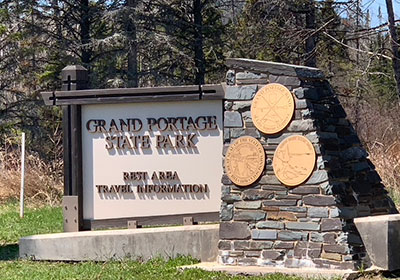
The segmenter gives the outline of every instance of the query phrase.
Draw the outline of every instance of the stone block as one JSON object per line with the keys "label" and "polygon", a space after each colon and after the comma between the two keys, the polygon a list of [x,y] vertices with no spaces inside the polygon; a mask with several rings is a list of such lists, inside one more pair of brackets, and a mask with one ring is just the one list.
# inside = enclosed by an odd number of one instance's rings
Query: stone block
{"label": "stone block", "polygon": [[241,69],[245,70],[247,69],[251,69],[255,72],[267,73],[278,76],[282,75],[302,78],[317,79],[323,79],[324,77],[323,72],[316,68],[307,67],[303,66],[299,66],[281,63],[265,61],[256,60],[252,59],[236,58],[231,58],[226,60],[226,64],[229,68],[236,69]]}
{"label": "stone block", "polygon": [[329,216],[329,210],[327,208],[319,207],[310,207],[312,208],[308,208],[308,211],[307,216],[310,218],[328,218]]}
{"label": "stone block", "polygon": [[349,249],[348,246],[342,245],[337,245],[333,244],[329,245],[330,244],[325,244],[323,247],[325,252],[330,253],[346,254],[349,253]]}
{"label": "stone block", "polygon": [[255,200],[259,200],[270,199],[274,196],[274,192],[272,191],[260,190],[256,190],[250,189],[242,192],[242,196],[243,200],[251,200],[251,201]]}
{"label": "stone block", "polygon": [[236,194],[227,194],[223,195],[221,199],[223,199],[221,200],[227,203],[233,203],[237,201],[241,201],[241,199],[240,195]]}
{"label": "stone block", "polygon": [[240,136],[244,136],[246,133],[245,129],[243,128],[230,128],[230,132],[231,138],[239,138]]}
{"label": "stone block", "polygon": [[400,269],[400,214],[393,214],[391,215],[384,215],[359,218],[354,219],[354,222],[360,234],[369,257],[374,265],[380,269],[392,271],[395,270]]}
{"label": "stone block", "polygon": [[297,258],[305,258],[307,255],[307,250],[308,242],[304,241],[300,241],[298,242],[297,242],[295,247],[294,250],[294,257]]}
{"label": "stone block", "polygon": [[304,196],[303,201],[306,205],[315,206],[332,206],[336,204],[335,199],[336,198],[332,196],[316,195],[306,195],[308,196]]}
{"label": "stone block", "polygon": [[223,138],[224,136],[224,142],[229,142],[230,140],[230,130],[228,128],[224,128],[223,133],[224,133]]}
{"label": "stone block", "polygon": [[308,246],[307,256],[313,259],[319,258],[321,254],[322,248],[322,244],[320,243],[314,243],[310,242],[309,241]]}
{"label": "stone block", "polygon": [[279,231],[278,234],[278,239],[284,241],[294,241],[303,240],[307,240],[308,236],[308,233],[304,232],[285,231]]}
{"label": "stone block", "polygon": [[256,227],[259,229],[282,229],[284,228],[284,224],[280,222],[272,221],[261,221],[256,224]]}
{"label": "stone block", "polygon": [[271,220],[278,221],[280,220],[295,221],[297,220],[297,216],[294,213],[281,211],[270,211],[272,212],[268,212],[268,219]]}
{"label": "stone block", "polygon": [[295,102],[295,108],[296,110],[300,110],[310,108],[310,109],[312,108],[312,104],[309,101],[305,100],[300,100],[296,99]]}
{"label": "stone block", "polygon": [[341,158],[346,161],[358,160],[367,158],[368,154],[363,148],[359,147],[351,147],[341,152],[340,155]]}
{"label": "stone block", "polygon": [[268,175],[261,177],[261,178],[259,182],[259,184],[264,185],[281,185],[280,181],[278,180],[276,176],[272,175]]}
{"label": "stone block", "polygon": [[294,242],[288,242],[279,241],[275,242],[275,243],[273,247],[275,248],[273,249],[293,249],[294,247]]}
{"label": "stone block", "polygon": [[287,190],[287,187],[280,185],[263,185],[260,187],[264,190],[275,191],[283,191]]}
{"label": "stone block", "polygon": [[240,113],[235,111],[225,111],[224,114],[224,128],[239,128],[243,127],[243,122],[242,117]]}
{"label": "stone block", "polygon": [[336,243],[336,239],[337,235],[334,233],[324,233],[323,236],[323,242],[329,244],[334,244]]}
{"label": "stone block", "polygon": [[324,242],[324,235],[321,233],[313,232],[311,233],[310,234],[310,241],[315,242],[320,242],[320,243]]}
{"label": "stone block", "polygon": [[306,184],[309,185],[315,185],[320,184],[328,180],[328,175],[327,171],[323,170],[318,170],[314,172],[313,173],[309,179],[307,180]]}
{"label": "stone block", "polygon": [[257,260],[259,259],[255,258],[247,257],[245,258],[239,258],[237,259],[237,263],[238,265],[247,266],[252,266],[257,264]]}
{"label": "stone block", "polygon": [[320,229],[320,225],[317,223],[299,222],[286,222],[285,225],[286,229],[291,230],[302,230],[313,231],[317,231]]}
{"label": "stone block", "polygon": [[233,70],[228,70],[226,74],[226,84],[230,86],[231,86],[235,84],[235,71]]}
{"label": "stone block", "polygon": [[248,225],[246,222],[221,222],[220,225],[220,229],[219,233],[220,239],[230,240],[239,239],[248,239],[252,236],[251,235]]}
{"label": "stone block", "polygon": [[244,250],[249,249],[249,245],[250,241],[238,240],[233,242],[233,246],[234,250]]}
{"label": "stone block", "polygon": [[220,240],[218,243],[218,249],[221,250],[231,250],[232,248],[232,242],[230,241]]}
{"label": "stone block", "polygon": [[327,219],[322,219],[321,222],[321,230],[322,232],[331,231],[338,231],[342,230],[342,223],[340,219],[338,218],[329,218]]}
{"label": "stone block", "polygon": [[248,137],[249,136],[259,139],[261,136],[260,132],[255,128],[245,128],[245,133]]}
{"label": "stone block", "polygon": [[261,207],[261,201],[240,201],[235,203],[234,204],[235,208],[240,209],[260,209]]}
{"label": "stone block", "polygon": [[225,185],[231,185],[232,183],[232,182],[229,177],[225,174],[224,174],[221,179],[221,183]]}
{"label": "stone block", "polygon": [[254,240],[276,240],[277,238],[277,231],[275,230],[252,230],[251,234],[251,238]]}
{"label": "stone block", "polygon": [[232,204],[228,204],[226,205],[222,205],[221,208],[220,215],[220,219],[223,221],[228,221],[232,220],[233,216],[233,206]]}
{"label": "stone block", "polygon": [[249,248],[249,249],[254,250],[271,249],[273,246],[273,241],[250,241]]}
{"label": "stone block", "polygon": [[289,193],[296,194],[306,195],[307,194],[320,194],[320,188],[317,186],[299,186],[289,191]]}
{"label": "stone block", "polygon": [[305,207],[292,207],[288,206],[290,207],[279,207],[279,211],[295,212],[298,213],[305,213],[307,212],[307,208]]}
{"label": "stone block", "polygon": [[267,142],[268,145],[278,145],[285,139],[291,136],[298,135],[302,135],[298,133],[284,133],[279,135],[279,134],[275,136],[276,135],[268,135]]}
{"label": "stone block", "polygon": [[265,250],[263,251],[262,252],[262,256],[264,259],[277,260],[282,260],[284,256],[284,251],[276,250]]}
{"label": "stone block", "polygon": [[245,258],[246,257],[251,257],[256,258],[260,257],[261,253],[261,251],[244,251]]}
{"label": "stone block", "polygon": [[247,210],[239,210],[234,212],[234,220],[237,221],[257,221],[265,219],[265,217],[266,213],[264,211],[254,210],[255,211]]}
{"label": "stone block", "polygon": [[248,85],[244,86],[227,86],[226,89],[225,95],[225,99],[230,100],[252,100],[254,96],[257,91],[257,85]]}
{"label": "stone block", "polygon": [[322,252],[321,257],[321,258],[331,260],[338,261],[342,261],[342,255],[335,253],[330,253]]}
{"label": "stone block", "polygon": [[236,75],[236,79],[237,81],[242,80],[256,80],[265,79],[265,81],[268,77],[268,75],[263,73],[254,73],[246,71],[242,72],[237,72]]}
{"label": "stone block", "polygon": [[300,195],[291,194],[283,193],[276,193],[275,198],[278,200],[286,199],[289,200],[299,200],[303,197]]}
{"label": "stone block", "polygon": [[290,132],[305,132],[317,130],[314,124],[314,121],[309,119],[305,119],[307,120],[294,120],[292,121],[287,129]]}
{"label": "stone block", "polygon": [[314,88],[305,88],[301,87],[294,90],[294,92],[295,96],[299,99],[304,99],[318,100],[319,98],[318,91]]}
{"label": "stone block", "polygon": [[263,206],[294,206],[298,203],[297,202],[296,200],[265,200],[267,201],[263,201]]}

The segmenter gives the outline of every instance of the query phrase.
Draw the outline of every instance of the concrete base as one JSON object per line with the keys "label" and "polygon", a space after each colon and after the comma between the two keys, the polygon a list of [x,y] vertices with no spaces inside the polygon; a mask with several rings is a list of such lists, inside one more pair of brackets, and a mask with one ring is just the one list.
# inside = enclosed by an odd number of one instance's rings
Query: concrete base
{"label": "concrete base", "polygon": [[383,270],[391,271],[400,269],[400,214],[395,214],[391,215],[385,215],[357,218],[353,220],[360,234],[368,254],[372,263],[375,268]]}
{"label": "concrete base", "polygon": [[354,279],[359,273],[358,271],[348,270],[323,269],[309,268],[285,268],[281,267],[257,266],[234,266],[224,265],[214,262],[206,262],[198,264],[180,267],[183,269],[192,269],[196,268],[201,269],[208,271],[224,272],[233,275],[257,276],[269,274],[278,273],[290,275],[294,275],[309,278],[333,278],[342,277],[346,279]]}
{"label": "concrete base", "polygon": [[172,258],[181,255],[189,255],[197,259],[204,261],[215,261],[218,255],[219,225],[196,225],[192,226],[180,226],[174,227],[116,230],[50,234],[30,236],[20,239],[19,246],[19,251],[20,257],[24,259],[66,261],[106,261],[112,259],[118,260],[127,258],[147,260],[155,257]]}

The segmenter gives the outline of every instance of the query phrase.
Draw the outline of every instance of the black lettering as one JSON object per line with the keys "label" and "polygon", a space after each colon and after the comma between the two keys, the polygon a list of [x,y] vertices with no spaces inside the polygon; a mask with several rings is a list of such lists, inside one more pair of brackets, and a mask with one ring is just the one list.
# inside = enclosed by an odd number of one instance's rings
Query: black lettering
{"label": "black lettering", "polygon": [[178,148],[184,148],[186,146],[184,140],[184,136],[182,135],[176,135],[175,140],[175,147]]}
{"label": "black lettering", "polygon": [[106,144],[106,149],[109,150],[114,148],[114,144],[113,141],[115,138],[115,136],[108,136],[105,138]]}
{"label": "black lettering", "polygon": [[150,131],[153,131],[153,126],[156,125],[157,121],[156,119],[152,118],[147,118],[148,128]]}
{"label": "black lettering", "polygon": [[87,129],[89,133],[94,133],[96,132],[96,128],[95,130],[92,126],[91,128],[91,123],[96,122],[96,120],[92,120],[92,119],[88,121],[87,121],[86,125],[86,129]]}
{"label": "black lettering", "polygon": [[197,135],[195,134],[189,134],[187,137],[187,146],[191,148],[196,148],[196,146],[194,142],[193,143],[194,137]]}
{"label": "black lettering", "polygon": [[204,130],[208,128],[207,127],[206,117],[202,116],[198,116],[200,117],[196,118],[195,123],[196,129],[200,130]]}

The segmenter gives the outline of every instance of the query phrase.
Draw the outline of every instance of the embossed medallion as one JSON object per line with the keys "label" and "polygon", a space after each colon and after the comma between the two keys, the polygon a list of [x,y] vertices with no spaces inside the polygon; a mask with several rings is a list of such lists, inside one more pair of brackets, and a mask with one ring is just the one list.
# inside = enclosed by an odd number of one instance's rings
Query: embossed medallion
{"label": "embossed medallion", "polygon": [[225,157],[225,169],[228,176],[235,185],[242,186],[247,186],[255,182],[260,176],[264,169],[265,165],[265,154],[264,149],[260,142],[256,139],[252,137],[248,136],[243,136],[234,141],[229,147]]}
{"label": "embossed medallion", "polygon": [[288,186],[297,186],[304,182],[311,174],[313,172],[316,161],[316,155],[315,150],[311,142],[305,136],[290,136],[282,141],[278,146],[275,152],[273,160],[273,169],[278,179],[284,184]]}
{"label": "embossed medallion", "polygon": [[272,83],[265,86],[259,90],[252,101],[251,110],[251,114],[253,122],[257,129],[266,134],[274,134],[284,129],[291,120],[295,109],[293,96],[289,90],[283,85],[275,83]]}

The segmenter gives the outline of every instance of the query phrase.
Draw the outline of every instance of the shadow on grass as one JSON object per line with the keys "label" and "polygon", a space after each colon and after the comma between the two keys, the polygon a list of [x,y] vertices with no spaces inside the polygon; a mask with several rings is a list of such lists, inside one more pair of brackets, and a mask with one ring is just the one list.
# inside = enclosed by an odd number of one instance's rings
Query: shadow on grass
{"label": "shadow on grass", "polygon": [[0,261],[6,261],[13,260],[17,260],[19,256],[19,248],[18,244],[11,244],[7,245],[4,245],[0,246]]}
{"label": "shadow on grass", "polygon": [[396,270],[396,271],[389,272],[387,271],[382,273],[382,277],[383,276],[388,279],[399,279],[400,277],[400,270]]}

